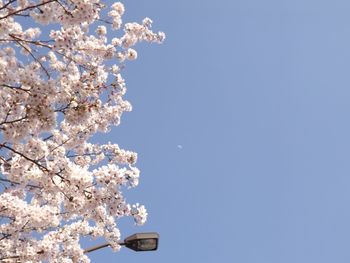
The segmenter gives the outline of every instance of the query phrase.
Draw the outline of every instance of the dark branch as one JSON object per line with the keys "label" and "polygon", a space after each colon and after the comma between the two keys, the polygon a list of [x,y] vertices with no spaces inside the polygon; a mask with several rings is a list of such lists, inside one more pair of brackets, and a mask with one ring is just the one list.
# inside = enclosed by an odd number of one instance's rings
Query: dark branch
{"label": "dark branch", "polygon": [[6,15],[2,17],[0,17],[0,20],[5,19],[11,16],[20,14],[22,12],[35,8],[39,7],[52,2],[57,1],[55,0],[48,0],[48,1],[34,5],[28,6],[24,8],[17,10]]}

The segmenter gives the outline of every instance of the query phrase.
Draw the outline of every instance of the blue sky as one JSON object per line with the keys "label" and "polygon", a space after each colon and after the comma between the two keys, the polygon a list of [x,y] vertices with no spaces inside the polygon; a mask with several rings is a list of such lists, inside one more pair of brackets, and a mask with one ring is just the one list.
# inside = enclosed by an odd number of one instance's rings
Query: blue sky
{"label": "blue sky", "polygon": [[145,0],[141,1],[124,1],[126,9],[125,21],[141,21],[146,15],[154,20],[154,29],[165,31],[168,37],[163,45],[139,45],[137,61],[128,64],[124,74],[128,87],[127,97],[134,106],[133,112],[124,115],[120,126],[107,135],[95,138],[102,142],[110,140],[139,153],[138,166],[142,172],[140,186],[125,193],[128,201],[146,204],[150,218],[144,227],[136,227],[130,219],[121,220],[120,227],[124,236],[137,232],[158,231],[161,237],[159,251],[151,253],[137,253],[124,249],[114,255],[109,248],[91,253],[92,262],[181,262],[298,263],[349,262],[350,258],[350,161],[350,113],[350,2],[343,0],[295,0],[291,1],[269,0],[198,0],[184,1]]}

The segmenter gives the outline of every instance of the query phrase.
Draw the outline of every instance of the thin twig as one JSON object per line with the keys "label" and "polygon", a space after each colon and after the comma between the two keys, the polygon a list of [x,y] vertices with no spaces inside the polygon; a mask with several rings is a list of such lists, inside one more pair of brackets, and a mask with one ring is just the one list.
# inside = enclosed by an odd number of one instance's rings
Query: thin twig
{"label": "thin twig", "polygon": [[[13,184],[20,185],[21,183],[13,181],[3,178],[0,177],[0,181],[9,183]],[[42,187],[35,185],[30,184],[26,185],[26,187],[30,187],[35,188],[42,189]]]}
{"label": "thin twig", "polygon": [[19,87],[15,86],[13,86],[5,84],[0,84],[1,87],[5,87],[10,89],[23,91],[29,93],[30,89],[23,89],[20,85]]}
{"label": "thin twig", "polygon": [[38,162],[38,161],[32,159],[21,153],[10,147],[5,144],[0,144],[0,148],[4,147],[5,148],[19,155],[25,159],[35,164],[40,168],[48,172],[49,172],[48,168],[44,166],[39,163]]}
{"label": "thin twig", "polygon": [[0,123],[0,126],[6,124],[10,124],[14,123],[19,122],[26,119],[27,117],[27,115],[18,119],[10,121],[7,121],[8,115],[7,115],[4,121]]}
{"label": "thin twig", "polygon": [[4,9],[9,5],[12,3],[13,3],[17,0],[10,0],[10,1],[1,7],[0,6],[0,10]]}
{"label": "thin twig", "polygon": [[57,0],[48,0],[48,1],[34,5],[28,6],[24,8],[17,10],[2,17],[0,17],[0,20],[5,19],[11,16],[16,15],[24,11],[39,7],[52,2],[54,2]]}
{"label": "thin twig", "polygon": [[[51,78],[50,75],[47,70],[42,64],[33,54],[29,49],[20,42],[20,39],[16,40],[16,42],[28,52],[35,61],[39,63],[39,64],[46,74],[49,79]],[[17,38],[13,36],[13,37],[17,39]]]}

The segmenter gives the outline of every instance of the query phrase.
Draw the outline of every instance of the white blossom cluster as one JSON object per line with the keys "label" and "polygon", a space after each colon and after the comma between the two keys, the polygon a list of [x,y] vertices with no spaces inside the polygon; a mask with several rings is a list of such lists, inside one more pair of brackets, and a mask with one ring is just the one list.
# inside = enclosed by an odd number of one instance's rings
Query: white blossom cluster
{"label": "white blossom cluster", "polygon": [[[119,250],[120,233],[117,224],[118,219],[125,216],[132,216],[137,224],[143,224],[148,216],[145,207],[139,204],[131,205],[123,198],[122,190],[139,185],[139,171],[135,166],[138,154],[120,148],[117,144],[110,143],[102,145],[89,143],[89,139],[98,132],[106,132],[120,123],[122,113],[132,109],[130,103],[122,98],[127,89],[121,73],[124,61],[137,59],[137,52],[132,47],[140,41],[161,43],[165,37],[164,33],[151,31],[152,20],[146,18],[140,23],[126,23],[120,36],[109,40],[107,36],[108,30],[122,30],[122,16],[125,10],[121,2],[114,3],[105,13],[106,6],[99,0],[0,0],[0,262],[90,262],[79,242],[81,237],[90,236],[94,238],[102,237],[109,242],[114,250]],[[43,25],[50,25],[52,30],[45,38],[44,33]],[[26,21],[30,20],[35,27],[25,28]]]}

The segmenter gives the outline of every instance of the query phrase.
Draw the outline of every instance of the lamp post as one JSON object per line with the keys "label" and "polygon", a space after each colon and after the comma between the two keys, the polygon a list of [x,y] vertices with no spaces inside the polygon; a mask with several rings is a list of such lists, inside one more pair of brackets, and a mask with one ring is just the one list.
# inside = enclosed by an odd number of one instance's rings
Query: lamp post
{"label": "lamp post", "polygon": [[[119,245],[124,246],[125,246],[130,249],[136,251],[152,251],[157,250],[158,247],[159,235],[160,234],[153,232],[149,233],[137,233],[130,236],[125,239],[124,242],[120,242]],[[84,250],[84,253],[88,253],[102,248],[110,246],[110,243],[94,246]],[[0,258],[0,262],[13,262],[15,259],[15,262],[21,262],[18,260],[19,256],[10,256],[12,257]],[[38,254],[40,254],[44,253],[44,251],[39,251]]]}
{"label": "lamp post", "polygon": [[[138,252],[141,251],[152,251],[157,250],[158,247],[159,235],[158,233],[153,232],[151,233],[137,233],[125,238],[124,242],[119,243],[119,245],[124,246],[125,246],[130,249]],[[110,246],[110,243],[94,246],[84,250],[84,253],[88,253],[96,250]]]}

